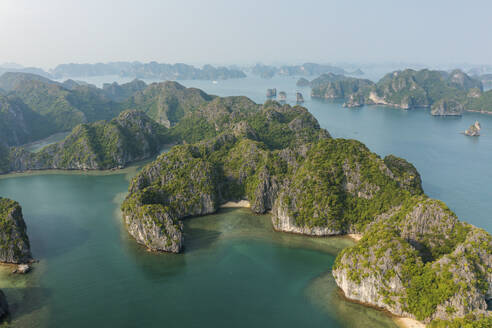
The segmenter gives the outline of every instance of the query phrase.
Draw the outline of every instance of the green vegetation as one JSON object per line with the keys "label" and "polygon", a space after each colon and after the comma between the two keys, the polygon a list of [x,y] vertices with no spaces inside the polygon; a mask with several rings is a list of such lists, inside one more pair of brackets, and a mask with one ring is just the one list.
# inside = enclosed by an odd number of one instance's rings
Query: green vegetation
{"label": "green vegetation", "polygon": [[22,210],[19,204],[12,200],[0,197],[0,262],[15,263],[22,263],[30,260],[31,258],[29,240],[26,233],[26,227],[22,215]]}
{"label": "green vegetation", "polygon": [[241,70],[224,67],[215,67],[211,65],[206,65],[202,68],[198,68],[191,65],[181,63],[173,64],[169,64],[153,62],[144,63],[136,62],[112,62],[108,63],[86,64],[62,64],[57,66],[52,72],[55,77],[91,76],[114,75],[119,75],[125,77],[135,77],[159,80],[188,80],[192,79],[205,80],[215,80],[241,78],[247,77]]}
{"label": "green vegetation", "polygon": [[[164,143],[182,143],[147,166],[132,180],[129,194],[121,206],[131,235],[150,249],[179,252],[182,241],[182,218],[213,213],[223,202],[247,199],[256,214],[271,211],[274,228],[279,230],[322,235],[331,234],[360,233],[364,236],[358,244],[341,252],[334,263],[334,278],[347,277],[353,289],[358,291],[369,285],[376,288],[377,293],[371,293],[373,304],[383,305],[390,311],[410,314],[423,321],[435,317],[451,319],[461,313],[474,313],[483,308],[489,283],[492,237],[484,231],[463,223],[441,202],[430,199],[423,194],[420,176],[414,166],[400,158],[390,155],[382,159],[357,140],[332,139],[305,108],[280,104],[272,100],[260,106],[245,97],[214,97],[195,89],[188,89],[174,82],[156,83],[138,91],[121,106],[109,100],[99,89],[88,86],[75,86],[70,91],[55,83],[35,80],[26,82],[16,95],[24,97],[24,102],[0,96],[0,114],[16,111],[31,113],[47,118],[56,118],[69,126],[81,120],[66,139],[34,154],[19,148],[8,149],[9,141],[0,143],[0,171],[55,168],[74,169],[102,169],[113,168],[156,155]],[[385,77],[376,85],[362,86],[365,82],[329,76],[330,90],[345,97],[353,92],[366,96],[370,90],[396,105],[426,106],[451,96],[461,99],[477,88],[476,83],[460,72],[450,73],[408,70]],[[110,119],[124,106],[141,109],[124,111],[110,121],[85,122],[99,118]],[[114,96],[126,94],[115,86]],[[12,231],[7,225],[2,231]]]}
{"label": "green vegetation", "polygon": [[348,77],[342,75],[330,74],[325,74],[310,82],[312,89],[312,97],[316,98],[333,99],[347,99],[350,95],[365,91],[373,87],[374,83],[371,80]]}
{"label": "green vegetation", "polygon": [[407,109],[419,107],[431,107],[434,115],[461,115],[462,110],[481,111],[492,111],[492,91],[482,92],[483,88],[480,81],[471,77],[459,70],[455,70],[450,73],[425,69],[417,71],[410,69],[397,71],[387,74],[375,84],[368,80],[352,78],[334,74],[325,74],[310,82],[313,97],[332,99],[345,99],[347,107],[354,107],[364,104],[384,104]]}
{"label": "green vegetation", "polygon": [[53,123],[47,118],[33,111],[19,99],[13,96],[0,96],[0,143],[10,146],[24,144],[35,140],[42,139],[56,129]]}
{"label": "green vegetation", "polygon": [[141,112],[129,110],[123,112],[116,118],[109,122],[103,121],[87,124],[81,124],[75,127],[70,135],[60,142],[48,146],[36,153],[31,153],[21,148],[11,149],[9,156],[9,163],[10,169],[19,171],[31,169],[37,170],[42,169],[108,169],[123,166],[131,162],[145,159],[157,154],[163,145],[169,142],[167,129],[153,121]]}
{"label": "green vegetation", "polygon": [[[62,84],[33,74],[21,73],[5,73],[0,78],[0,83],[8,93],[8,99],[4,98],[0,99],[0,122],[6,122],[6,137],[7,145],[15,146],[43,138],[55,133],[69,130],[82,123],[93,122],[100,120],[108,120],[114,118],[123,108],[121,104],[111,101],[102,89],[87,85],[79,85],[69,89]],[[12,108],[23,115],[9,115],[5,112],[5,108]]]}
{"label": "green vegetation", "polygon": [[[384,162],[376,155],[372,153],[361,143],[355,140],[327,139],[319,142],[310,149],[300,166],[291,179],[290,189],[295,190],[295,194],[286,193],[284,200],[298,226],[328,226],[336,230],[346,230],[350,227],[355,227],[359,232],[376,215],[386,211],[399,204],[411,193],[401,188],[400,183],[381,168]],[[407,171],[400,167],[400,172],[396,171],[392,173],[399,177]],[[413,193],[421,193],[420,184],[411,189]]]}
{"label": "green vegetation", "polygon": [[6,173],[10,170],[10,166],[9,157],[10,149],[7,147],[1,144],[0,145],[0,174]]}
{"label": "green vegetation", "polygon": [[431,322],[428,326],[428,328],[488,328],[492,327],[492,316],[470,314],[462,318],[457,318],[453,320],[435,320]]}
{"label": "green vegetation", "polygon": [[169,81],[160,83],[153,83],[143,90],[138,92],[124,103],[125,108],[130,108],[143,111],[150,117],[160,123],[168,127],[175,125],[179,121],[188,113],[193,112],[213,99],[215,97],[209,95],[198,89],[190,88],[186,88],[178,83]]}
{"label": "green vegetation", "polygon": [[466,102],[465,107],[467,110],[477,111],[492,112],[492,90],[488,90],[480,95],[479,97],[469,97]]}
{"label": "green vegetation", "polygon": [[[470,313],[484,304],[488,288],[487,275],[491,268],[484,266],[483,259],[486,254],[492,254],[492,237],[484,231],[458,221],[455,215],[442,202],[430,199],[425,196],[417,196],[406,199],[398,208],[369,226],[360,242],[356,246],[343,250],[337,258],[334,268],[337,272],[346,272],[349,279],[360,285],[364,279],[374,279],[379,282],[379,293],[389,310],[396,303],[400,304],[403,310],[413,315],[419,320],[427,320],[433,316],[439,307],[448,304],[445,311],[450,318],[455,312]],[[469,304],[467,300],[481,299],[481,303]],[[375,261],[366,261],[373,257]],[[461,297],[466,301],[457,301]]]}

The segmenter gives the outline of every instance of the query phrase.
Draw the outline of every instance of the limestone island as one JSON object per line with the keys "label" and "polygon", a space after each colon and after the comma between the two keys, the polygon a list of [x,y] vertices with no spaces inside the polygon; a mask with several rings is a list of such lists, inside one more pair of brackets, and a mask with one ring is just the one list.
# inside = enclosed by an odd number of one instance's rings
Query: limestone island
{"label": "limestone island", "polygon": [[[407,110],[415,108],[429,108],[432,116],[460,116],[465,111],[485,113],[490,113],[492,109],[492,90],[484,91],[481,80],[469,76],[460,70],[454,70],[450,72],[424,69],[418,71],[410,69],[395,71],[386,75],[376,83],[369,80],[334,74],[324,74],[310,82],[313,98],[332,99],[339,99],[344,100],[344,107],[359,107],[365,105],[383,105]],[[298,81],[304,85],[307,81]]]}
{"label": "limestone island", "polygon": [[[179,253],[186,249],[182,219],[215,213],[223,203],[246,201],[253,213],[270,213],[274,230],[313,236],[327,236],[356,234],[362,236],[356,245],[345,249],[337,257],[333,270],[334,279],[347,298],[386,310],[395,315],[411,318],[434,327],[457,327],[477,322],[487,325],[492,323],[486,302],[492,298],[492,238],[489,233],[459,220],[443,202],[429,198],[422,189],[420,176],[414,166],[403,159],[391,155],[381,158],[358,141],[332,138],[305,108],[271,101],[259,106],[245,97],[218,98],[188,114],[172,128],[180,132],[189,143],[176,146],[143,168],[130,184],[129,193],[122,205],[123,217],[130,235],[149,250]],[[188,122],[201,122],[198,127]]]}
{"label": "limestone island", "polygon": [[470,136],[480,136],[481,125],[480,124],[478,121],[474,121],[476,122],[470,126],[465,132],[465,135]]}
{"label": "limestone island", "polygon": [[299,105],[300,104],[304,102],[304,99],[302,93],[298,92],[296,92],[296,101]]}
{"label": "limestone island", "polygon": [[[29,263],[33,261],[31,253],[30,245],[26,230],[26,226],[23,218],[21,206],[15,201],[5,198],[0,197],[0,263],[19,264],[18,269],[14,270],[14,273],[24,273],[28,272],[30,268]],[[5,294],[0,289],[0,320],[4,320],[9,315],[9,306]]]}
{"label": "limestone island", "polygon": [[[492,298],[492,238],[489,233],[459,220],[444,204],[425,195],[419,173],[411,163],[392,155],[381,158],[359,141],[333,138],[304,107],[284,104],[270,100],[261,106],[245,97],[219,97],[172,82],[146,84],[135,81],[127,85],[108,85],[103,89],[71,82],[64,85],[38,76],[26,75],[0,76],[0,87],[7,92],[0,97],[0,145],[0,173],[47,169],[118,169],[132,162],[154,158],[166,144],[177,144],[167,153],[161,154],[134,177],[122,207],[123,218],[130,236],[150,250],[178,253],[186,249],[182,219],[214,213],[223,205],[248,204],[252,213],[271,213],[272,227],[278,231],[314,236],[352,235],[360,237],[357,243],[338,254],[332,273],[347,298],[386,310],[396,315],[411,318],[434,327],[491,327],[492,319],[486,303]],[[376,84],[370,81],[329,74],[310,82],[313,94],[328,99],[342,98],[347,105],[384,104],[405,108],[424,105],[442,112],[460,110],[452,101],[466,101],[465,111],[472,102],[478,108],[487,102],[487,92],[481,93],[478,83],[461,72],[407,71],[391,73]],[[16,202],[1,198],[0,203],[0,221],[4,225],[0,261],[19,264],[31,261],[31,254],[20,207]],[[22,144],[50,132],[70,131],[67,137],[36,152],[28,152]],[[0,294],[0,315],[8,310]],[[285,101],[286,92],[279,92],[279,98]]]}

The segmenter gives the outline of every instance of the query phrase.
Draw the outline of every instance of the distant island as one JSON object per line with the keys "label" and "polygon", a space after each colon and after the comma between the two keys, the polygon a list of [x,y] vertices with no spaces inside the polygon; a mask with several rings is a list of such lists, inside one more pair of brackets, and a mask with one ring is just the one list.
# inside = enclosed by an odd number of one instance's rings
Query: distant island
{"label": "distant island", "polygon": [[220,80],[242,78],[247,77],[243,72],[237,69],[224,67],[217,67],[210,65],[206,65],[201,68],[193,67],[195,66],[180,63],[174,64],[169,64],[153,62],[146,63],[134,62],[115,62],[111,63],[85,64],[65,64],[59,65],[50,72],[54,78],[95,76],[108,75],[117,75],[123,77],[127,77],[143,79],[172,80]]}
{"label": "distant island", "polygon": [[[326,73],[343,74],[350,74],[343,69],[339,67],[328,65],[312,63],[305,63],[301,65],[296,65],[288,66],[286,65],[278,67],[269,65],[257,64],[251,68],[251,74],[259,76],[263,78],[271,78],[276,75],[283,76],[313,76],[322,74]],[[359,69],[352,73],[359,75],[364,73]]]}
{"label": "distant island", "polygon": [[96,76],[113,75],[128,78],[163,80],[219,80],[243,78],[247,77],[240,69],[233,67],[218,67],[210,65],[205,65],[201,68],[186,64],[181,63],[171,64],[152,62],[147,63],[133,62],[110,62],[108,63],[84,64],[73,63],[67,64],[61,64],[48,71],[39,68],[31,67],[25,67],[14,65],[3,67],[0,66],[0,75],[7,72],[20,73],[30,73],[53,79],[94,77]]}
{"label": "distant island", "polygon": [[[344,107],[358,107],[364,105],[385,105],[405,109],[424,107],[431,108],[431,114],[440,116],[461,115],[463,111],[484,112],[492,112],[492,91],[483,92],[483,86],[480,80],[471,77],[459,70],[454,70],[450,72],[434,71],[425,69],[418,71],[409,69],[402,71],[396,71],[386,75],[376,83],[369,80],[350,77],[334,74],[324,74],[308,83],[312,89],[312,97],[326,99],[341,99],[345,101]],[[299,80],[298,83],[307,84],[305,80]]]}
{"label": "distant island", "polygon": [[172,129],[179,133],[186,144],[176,146],[149,164],[132,180],[129,193],[121,207],[129,234],[149,250],[180,253],[185,244],[183,218],[215,213],[221,205],[229,203],[245,204],[255,213],[271,212],[272,226],[278,231],[319,236],[359,234],[361,238],[357,244],[342,251],[337,257],[333,271],[336,282],[348,298],[385,309],[397,315],[409,317],[439,327],[474,321],[491,322],[486,310],[492,284],[492,237],[487,232],[460,221],[444,204],[425,195],[422,189],[420,176],[414,166],[402,159],[391,155],[381,158],[355,140],[333,139],[326,130],[320,128],[315,118],[304,107],[284,105],[274,101],[258,105],[243,97],[218,97],[208,101],[197,110],[188,112]]}
{"label": "distant island", "polygon": [[[143,168],[132,180],[121,209],[128,233],[140,244],[150,250],[180,253],[186,244],[182,220],[188,217],[215,213],[221,206],[230,202],[247,205],[253,213],[271,213],[272,227],[277,231],[313,236],[358,235],[359,242],[338,254],[332,272],[336,282],[347,298],[386,310],[396,315],[409,317],[436,327],[458,326],[473,322],[492,323],[486,304],[492,297],[492,236],[485,231],[463,222],[442,202],[428,197],[423,191],[420,174],[412,164],[394,155],[379,157],[359,141],[332,138],[307,109],[270,100],[260,105],[245,97],[219,97],[172,82],[146,84],[138,80],[123,85],[111,84],[98,88],[71,80],[61,83],[24,73],[10,73],[0,77],[0,85],[5,93],[0,99],[0,123],[4,123],[0,148],[0,173],[33,170],[56,169],[95,170],[122,168],[132,162],[155,157],[165,144],[177,144]],[[454,74],[425,71],[392,74],[376,84],[367,80],[331,74],[309,82],[323,98],[349,98],[359,93],[361,103],[366,103],[367,91],[374,93],[389,104],[432,104],[448,95],[445,91],[461,90],[466,97],[480,88],[476,81],[458,72]],[[20,205],[10,200],[0,199],[0,221],[16,224],[3,239],[7,262],[21,263],[30,259],[30,251],[21,218]],[[19,142],[47,132],[38,129],[38,120],[46,120],[51,130],[71,129],[71,133],[62,141],[45,147],[36,153],[28,152]],[[6,302],[0,292],[0,317],[5,309]]]}

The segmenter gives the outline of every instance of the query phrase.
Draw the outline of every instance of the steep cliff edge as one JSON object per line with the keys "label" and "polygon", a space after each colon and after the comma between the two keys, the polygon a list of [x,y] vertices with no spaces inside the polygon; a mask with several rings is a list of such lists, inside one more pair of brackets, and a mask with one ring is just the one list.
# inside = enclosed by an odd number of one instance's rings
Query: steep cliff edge
{"label": "steep cliff edge", "polygon": [[[143,233],[144,226],[133,224],[136,220],[147,221],[138,208],[150,205],[159,207],[165,213],[159,216],[178,220],[186,217],[214,213],[221,204],[231,201],[248,200],[254,213],[272,212],[272,222],[275,230],[313,235],[330,235],[361,231],[373,217],[399,204],[409,196],[422,193],[420,177],[415,168],[406,161],[393,156],[381,159],[356,140],[331,139],[328,134],[304,108],[268,103],[257,110],[223,112],[220,116],[215,108],[212,115],[206,110],[200,113],[214,122],[230,122],[225,125],[215,125],[220,134],[191,145],[175,146],[169,153],[161,155],[156,161],[142,170],[132,182],[129,195],[123,205],[123,212],[131,235],[149,248],[149,234],[156,238],[153,225]],[[166,244],[169,239],[167,232],[161,234],[162,244]],[[237,119],[221,120],[222,115],[235,117]],[[170,251],[166,246],[159,250]],[[171,252],[177,249],[174,243]]]}
{"label": "steep cliff edge", "polygon": [[393,206],[397,206],[401,201],[412,194],[418,194],[422,193],[420,177],[413,166],[407,162],[393,156],[383,160],[375,154],[370,152],[363,144],[354,140],[333,139],[319,141],[311,147],[297,169],[282,186],[272,211],[272,220],[275,230],[313,235],[336,235],[350,233],[359,233],[372,218]]}
{"label": "steep cliff edge", "polygon": [[472,314],[477,315],[487,315],[487,305],[486,300],[491,298],[492,274],[492,237],[482,230],[461,222],[455,216],[442,202],[421,196],[417,196],[406,200],[403,205],[379,217],[365,229],[364,236],[356,246],[341,251],[332,270],[337,283],[348,298],[383,308],[397,315],[411,317],[427,323],[435,319],[450,320]]}
{"label": "steep cliff edge", "polygon": [[[199,115],[204,124],[213,124],[218,135],[201,141],[192,145],[175,146],[169,153],[163,154],[155,161],[143,169],[132,181],[129,194],[122,207],[129,233],[140,243],[146,245],[149,249],[176,252],[181,249],[182,227],[174,221],[188,217],[213,213],[225,202],[246,199],[250,201],[252,210],[257,213],[263,213],[271,209],[281,182],[287,173],[289,164],[295,167],[299,156],[306,151],[306,143],[329,138],[328,133],[320,128],[316,121],[305,109],[298,107],[282,106],[277,103],[268,103],[263,106],[248,109],[232,106],[236,102],[244,103],[244,99],[227,99],[220,104],[216,104],[213,109],[204,108],[194,115]],[[162,224],[162,229],[158,233],[153,225],[141,223],[147,220],[140,210],[148,206],[161,211],[158,219]],[[176,125],[176,131],[188,137],[185,126]],[[174,237],[170,237],[169,228],[164,222],[175,222],[173,229]],[[159,247],[149,246],[151,240],[159,239]]]}
{"label": "steep cliff edge", "polygon": [[492,253],[491,236],[484,231],[462,222],[440,201],[429,199],[423,192],[419,173],[413,165],[393,155],[381,158],[355,140],[332,139],[305,108],[270,102],[260,106],[243,97],[216,98],[186,115],[169,131],[171,136],[191,143],[177,146],[144,168],[132,181],[128,195],[122,206],[123,215],[129,232],[139,243],[154,251],[180,252],[184,246],[182,218],[213,213],[225,202],[247,200],[255,213],[272,212],[272,225],[276,230],[318,236],[356,233],[364,235],[358,244],[341,252],[337,258],[333,272],[336,282],[349,298],[385,309],[397,315],[407,316],[428,323],[467,320],[467,315],[490,320],[486,302],[492,295]]}
{"label": "steep cliff edge", "polygon": [[22,214],[21,206],[15,201],[5,198],[0,198],[0,262],[17,264],[29,262],[32,258],[29,241],[26,231],[26,226]]}

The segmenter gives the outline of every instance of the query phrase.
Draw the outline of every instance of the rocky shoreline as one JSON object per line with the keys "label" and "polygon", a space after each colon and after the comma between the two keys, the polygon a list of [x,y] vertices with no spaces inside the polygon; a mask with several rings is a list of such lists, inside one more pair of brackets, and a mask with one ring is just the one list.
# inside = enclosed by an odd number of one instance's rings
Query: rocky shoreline
{"label": "rocky shoreline", "polygon": [[[219,117],[215,112],[202,112],[204,119],[225,122],[235,121],[233,125],[215,126],[216,135],[190,144],[177,146],[144,168],[133,180],[122,208],[130,235],[150,250],[180,252],[184,244],[182,219],[215,213],[221,205],[238,206],[237,199],[247,200],[253,213],[272,213],[272,228],[277,231],[314,236],[344,235],[359,241],[353,246],[345,249],[338,255],[332,272],[336,282],[347,298],[387,310],[395,315],[427,323],[437,320],[454,320],[469,314],[480,316],[486,312],[486,299],[491,297],[492,275],[487,274],[492,268],[492,237],[484,231],[462,222],[441,202],[428,198],[423,192],[419,173],[411,164],[400,158],[390,155],[383,159],[372,153],[362,144],[353,140],[332,139],[305,109],[269,102],[263,106],[248,112],[232,106]],[[269,139],[274,126],[276,139]],[[283,144],[278,144],[279,136],[283,136]]]}

